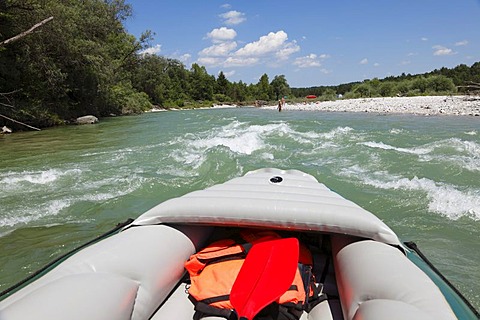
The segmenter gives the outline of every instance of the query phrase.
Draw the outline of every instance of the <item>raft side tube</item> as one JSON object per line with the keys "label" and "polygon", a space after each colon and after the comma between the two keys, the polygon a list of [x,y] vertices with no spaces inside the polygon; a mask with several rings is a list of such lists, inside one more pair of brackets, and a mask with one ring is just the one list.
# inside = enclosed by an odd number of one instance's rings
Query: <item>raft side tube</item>
{"label": "raft side tube", "polygon": [[148,319],[176,286],[184,274],[184,263],[203,243],[210,236],[211,228],[182,226],[177,228],[165,225],[149,225],[151,226],[132,227],[93,245],[73,255],[43,276],[0,302],[0,319],[17,320],[29,319],[34,314],[36,319],[55,320],[83,320],[130,319],[135,320]]}
{"label": "raft side tube", "polygon": [[370,319],[368,320],[392,319],[453,320],[458,319],[440,290],[428,276],[406,257],[404,253],[397,248],[383,243],[367,240],[353,242],[347,240],[343,237],[333,236],[332,243],[335,270],[341,303],[345,320]]}

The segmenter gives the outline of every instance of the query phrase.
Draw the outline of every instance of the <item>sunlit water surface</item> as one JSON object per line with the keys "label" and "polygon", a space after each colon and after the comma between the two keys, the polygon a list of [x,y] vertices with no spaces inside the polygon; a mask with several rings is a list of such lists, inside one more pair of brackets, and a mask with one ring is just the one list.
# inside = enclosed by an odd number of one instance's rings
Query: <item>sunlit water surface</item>
{"label": "sunlit water surface", "polygon": [[248,108],[231,109],[176,111],[145,114],[141,116],[102,119],[98,125],[65,127],[0,137],[0,291],[13,284],[59,255],[110,229],[117,223],[138,215],[162,201],[242,175],[251,170],[266,167],[301,170],[312,175],[332,189],[378,215],[404,240],[414,240],[431,260],[465,295],[479,310],[480,299],[480,119],[472,117],[441,117],[311,112],[281,112]]}

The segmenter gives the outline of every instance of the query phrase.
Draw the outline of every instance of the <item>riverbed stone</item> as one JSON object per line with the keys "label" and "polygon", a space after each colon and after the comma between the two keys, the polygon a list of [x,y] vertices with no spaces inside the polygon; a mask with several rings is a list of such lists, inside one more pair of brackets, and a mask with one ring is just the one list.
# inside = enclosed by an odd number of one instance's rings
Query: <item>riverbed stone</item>
{"label": "riverbed stone", "polygon": [[83,116],[76,119],[76,123],[80,125],[89,124],[93,124],[98,123],[98,118],[92,115],[86,115],[88,116]]}
{"label": "riverbed stone", "polygon": [[0,129],[0,133],[3,134],[8,134],[12,133],[12,129],[9,128],[5,126],[4,126]]}

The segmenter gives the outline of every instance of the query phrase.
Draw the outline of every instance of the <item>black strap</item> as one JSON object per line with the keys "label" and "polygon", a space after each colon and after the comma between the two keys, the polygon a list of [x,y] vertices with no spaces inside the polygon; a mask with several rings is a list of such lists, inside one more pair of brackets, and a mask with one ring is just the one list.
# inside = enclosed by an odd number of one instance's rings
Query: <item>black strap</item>
{"label": "black strap", "polygon": [[201,300],[198,302],[204,303],[208,305],[219,302],[223,301],[227,301],[231,298],[230,297],[227,293],[227,295],[223,295],[209,298]]}
{"label": "black strap", "polygon": [[323,284],[324,283],[327,276],[329,269],[330,261],[330,257],[328,254],[327,257],[325,260],[325,265],[320,278],[319,281],[319,282]]}

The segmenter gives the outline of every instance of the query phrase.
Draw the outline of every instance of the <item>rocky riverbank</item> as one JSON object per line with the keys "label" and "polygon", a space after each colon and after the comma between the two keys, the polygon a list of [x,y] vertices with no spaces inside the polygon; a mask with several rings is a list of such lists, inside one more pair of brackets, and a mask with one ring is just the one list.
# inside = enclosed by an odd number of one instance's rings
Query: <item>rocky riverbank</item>
{"label": "rocky riverbank", "polygon": [[[420,96],[416,97],[397,97],[375,98],[345,99],[333,101],[315,102],[308,102],[297,104],[287,104],[282,108],[282,112],[292,110],[315,111],[348,112],[362,112],[400,114],[438,115],[480,116],[480,97],[476,96]],[[276,106],[267,106],[262,108],[276,109]]]}

